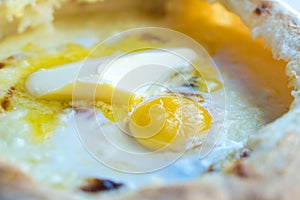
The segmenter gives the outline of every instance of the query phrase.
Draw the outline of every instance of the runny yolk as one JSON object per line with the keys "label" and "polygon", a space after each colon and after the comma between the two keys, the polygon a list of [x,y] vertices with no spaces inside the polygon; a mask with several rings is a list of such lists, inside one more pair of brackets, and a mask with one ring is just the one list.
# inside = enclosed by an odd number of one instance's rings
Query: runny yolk
{"label": "runny yolk", "polygon": [[201,142],[201,137],[203,137],[203,133],[210,128],[211,120],[211,116],[207,110],[195,102],[186,98],[173,96],[167,96],[165,97],[161,97],[154,99],[142,104],[135,109],[129,119],[129,128],[132,135],[139,143],[148,148],[154,150],[159,150],[159,149],[171,151],[179,151],[193,148]]}

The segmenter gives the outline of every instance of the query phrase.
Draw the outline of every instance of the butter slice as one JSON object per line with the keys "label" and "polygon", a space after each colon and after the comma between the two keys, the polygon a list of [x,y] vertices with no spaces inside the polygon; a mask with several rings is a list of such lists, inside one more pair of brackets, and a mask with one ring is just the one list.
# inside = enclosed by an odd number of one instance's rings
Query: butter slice
{"label": "butter slice", "polygon": [[30,75],[26,82],[27,91],[32,95],[38,98],[53,100],[99,100],[107,103],[128,104],[129,99],[133,98],[135,89],[145,83],[155,83],[160,82],[172,73],[177,69],[184,68],[197,58],[195,52],[190,49],[179,48],[177,49],[169,49],[169,51],[161,50],[149,50],[136,52],[119,56],[114,56],[95,59],[89,59],[64,65],[49,69],[42,69]]}

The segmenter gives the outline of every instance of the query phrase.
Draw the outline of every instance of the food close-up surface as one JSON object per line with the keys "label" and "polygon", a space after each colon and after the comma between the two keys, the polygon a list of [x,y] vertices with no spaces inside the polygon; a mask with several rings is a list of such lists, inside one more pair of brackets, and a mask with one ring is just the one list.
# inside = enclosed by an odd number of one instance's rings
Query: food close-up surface
{"label": "food close-up surface", "polygon": [[167,0],[163,1],[123,0],[0,0],[0,200],[25,199],[229,199],[300,199],[298,170],[300,166],[300,6],[297,0],[218,0],[214,1],[194,0]]}

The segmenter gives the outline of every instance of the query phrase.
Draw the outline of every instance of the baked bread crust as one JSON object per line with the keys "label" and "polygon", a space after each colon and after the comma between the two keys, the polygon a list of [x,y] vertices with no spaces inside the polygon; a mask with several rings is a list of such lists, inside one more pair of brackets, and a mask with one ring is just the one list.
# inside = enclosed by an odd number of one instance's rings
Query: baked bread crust
{"label": "baked bread crust", "polygon": [[12,165],[5,163],[1,161],[0,164],[0,200],[25,200],[46,199],[44,200],[57,199],[74,200],[78,199],[71,194],[67,194],[49,189],[35,182],[28,176]]}
{"label": "baked bread crust", "polygon": [[[241,17],[244,22],[251,30],[254,38],[263,37],[272,50],[275,58],[289,61],[286,72],[290,79],[289,85],[294,87],[293,93],[294,101],[289,112],[274,122],[266,126],[249,139],[247,145],[253,152],[249,158],[239,160],[226,166],[223,173],[206,173],[194,182],[178,185],[162,187],[155,187],[138,191],[121,197],[111,197],[115,199],[208,199],[300,199],[300,191],[298,187],[300,184],[300,177],[297,172],[300,167],[300,72],[300,16],[282,1],[244,0],[219,0],[228,10],[235,13]],[[29,177],[10,165],[0,163],[0,199],[77,199],[70,194],[61,194],[42,187],[33,182]]]}
{"label": "baked bread crust", "polygon": [[0,33],[0,39],[8,35],[18,32],[23,32],[28,28],[32,28],[42,24],[46,25],[53,20],[54,9],[59,7],[61,3],[61,0],[51,0],[45,1],[37,0],[35,1],[25,0],[23,1],[4,1],[0,3],[0,26],[2,27]]}

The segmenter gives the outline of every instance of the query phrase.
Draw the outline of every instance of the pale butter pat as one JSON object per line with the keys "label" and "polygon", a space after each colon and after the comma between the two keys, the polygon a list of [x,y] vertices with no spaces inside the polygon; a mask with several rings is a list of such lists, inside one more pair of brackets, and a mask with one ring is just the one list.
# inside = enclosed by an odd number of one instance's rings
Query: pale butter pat
{"label": "pale butter pat", "polygon": [[178,48],[177,49],[161,50],[149,50],[136,52],[120,55],[95,59],[88,59],[64,65],[49,69],[42,69],[30,75],[26,83],[27,92],[36,97],[51,100],[99,100],[108,103],[128,103],[128,101],[139,88],[145,84],[148,89],[152,84],[160,83],[172,74],[183,68],[188,68],[192,61],[196,60],[197,56],[195,52],[190,49]]}

